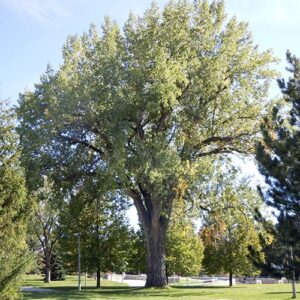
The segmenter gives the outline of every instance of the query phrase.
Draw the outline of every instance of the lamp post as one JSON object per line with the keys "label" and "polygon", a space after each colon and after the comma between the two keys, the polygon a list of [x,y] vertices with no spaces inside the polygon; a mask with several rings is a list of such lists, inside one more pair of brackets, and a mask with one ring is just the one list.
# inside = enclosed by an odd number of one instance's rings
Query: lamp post
{"label": "lamp post", "polygon": [[78,233],[78,244],[77,242],[78,250],[78,290],[80,293],[81,289],[81,260],[80,245],[80,233]]}

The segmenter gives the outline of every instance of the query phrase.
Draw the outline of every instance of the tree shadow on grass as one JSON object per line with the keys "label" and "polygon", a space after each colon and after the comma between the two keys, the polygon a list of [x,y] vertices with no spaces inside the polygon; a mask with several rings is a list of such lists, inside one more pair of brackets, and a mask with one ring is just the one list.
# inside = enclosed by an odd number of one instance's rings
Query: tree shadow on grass
{"label": "tree shadow on grass", "polygon": [[267,292],[264,294],[271,294],[269,295],[275,294],[273,295],[279,294],[277,295],[282,294],[292,294],[292,292]]}
{"label": "tree shadow on grass", "polygon": [[104,298],[108,297],[108,298],[112,297],[114,300],[116,296],[127,298],[125,299],[140,298],[145,299],[148,297],[159,297],[174,298],[179,299],[182,297],[189,297],[193,296],[200,297],[208,296],[214,294],[213,290],[212,292],[197,290],[198,291],[187,290],[187,289],[183,292],[178,289],[160,288],[130,288],[114,289],[105,288],[98,290],[100,295],[104,297]]}
{"label": "tree shadow on grass", "polygon": [[232,287],[226,286],[210,286],[196,285],[193,285],[189,286],[172,286],[172,288],[179,289],[242,289],[247,288],[244,286],[236,286]]}
{"label": "tree shadow on grass", "polygon": [[192,296],[203,297],[208,296],[213,294],[213,291],[210,292],[202,290],[188,292],[187,289],[183,293],[178,289],[167,288],[165,289],[154,289],[135,287],[137,288],[129,287],[104,287],[100,288],[92,287],[83,288],[81,292],[78,292],[76,288],[72,287],[55,287],[51,288],[47,288],[53,290],[50,292],[38,292],[23,292],[24,299],[45,299],[43,298],[60,300],[63,299],[89,299],[97,297],[105,299],[109,299],[110,298],[114,299],[117,297],[128,299],[137,298],[158,297],[174,298],[178,299],[182,297],[188,297]]}
{"label": "tree shadow on grass", "polygon": [[61,300],[64,299],[68,299],[68,296],[72,295],[70,294],[72,293],[68,293],[50,292],[24,292],[22,293],[23,297],[22,299],[46,299],[44,298],[51,299]]}

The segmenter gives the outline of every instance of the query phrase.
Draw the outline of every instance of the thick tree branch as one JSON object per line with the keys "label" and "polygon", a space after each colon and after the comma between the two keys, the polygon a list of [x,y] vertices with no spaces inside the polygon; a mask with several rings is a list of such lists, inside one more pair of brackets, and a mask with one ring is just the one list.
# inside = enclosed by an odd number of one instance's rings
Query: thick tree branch
{"label": "thick tree branch", "polygon": [[60,138],[74,145],[77,144],[79,144],[84,146],[103,156],[104,154],[104,152],[100,149],[96,147],[87,141],[81,140],[75,138],[67,137],[69,136],[60,135]]}
{"label": "thick tree branch", "polygon": [[162,130],[164,130],[164,126],[167,119],[170,113],[170,111],[166,110],[163,108],[161,108],[161,115],[158,121],[158,123],[156,127],[156,131],[157,133]]}
{"label": "thick tree branch", "polygon": [[132,187],[126,189],[128,195],[133,199],[135,206],[137,209],[140,221],[141,221],[144,229],[148,228],[149,227],[149,223],[148,214],[146,209],[143,203],[142,197],[138,191]]}
{"label": "thick tree branch", "polygon": [[202,157],[215,154],[229,154],[234,152],[242,154],[246,154],[248,152],[232,147],[220,147],[209,151],[197,153],[193,156],[196,157]]}
{"label": "thick tree branch", "polygon": [[207,145],[211,143],[220,143],[218,142],[225,143],[223,142],[227,143],[236,140],[238,140],[244,137],[248,137],[251,135],[248,133],[241,133],[241,134],[233,136],[223,136],[225,137],[217,136],[213,136],[204,140],[198,144],[197,143],[196,148],[202,145]]}
{"label": "thick tree branch", "polygon": [[152,200],[151,198],[151,194],[144,188],[143,187],[141,183],[138,183],[138,187],[143,197],[147,213],[148,213],[148,217],[150,216],[151,218],[152,209],[153,211],[153,206],[151,200]]}

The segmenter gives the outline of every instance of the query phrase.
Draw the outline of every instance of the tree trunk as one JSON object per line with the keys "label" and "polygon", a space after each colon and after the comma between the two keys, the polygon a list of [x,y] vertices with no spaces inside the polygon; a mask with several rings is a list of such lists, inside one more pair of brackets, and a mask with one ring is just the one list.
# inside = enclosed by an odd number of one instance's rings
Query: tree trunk
{"label": "tree trunk", "polygon": [[292,272],[292,297],[294,300],[297,296],[296,295],[296,287],[295,283],[296,279],[295,278],[294,261],[293,247],[291,245],[290,248],[290,256],[291,260]]}
{"label": "tree trunk", "polygon": [[229,286],[232,287],[233,285],[233,274],[231,270],[229,273]]}
{"label": "tree trunk", "polygon": [[97,279],[97,288],[100,288],[101,286],[101,275],[100,266],[97,266],[96,281]]}
{"label": "tree trunk", "polygon": [[45,275],[44,282],[49,283],[51,282],[51,255],[50,250],[49,252],[47,248],[45,252],[44,250],[45,262]]}
{"label": "tree trunk", "polygon": [[46,283],[50,283],[51,281],[51,266],[46,266],[45,269],[45,277],[44,282]]}
{"label": "tree trunk", "polygon": [[[168,265],[166,262],[165,265],[166,273],[167,285],[169,285],[168,271]],[[167,256],[167,255],[166,254],[166,256]]]}
{"label": "tree trunk", "polygon": [[296,297],[296,291],[295,276],[295,272],[293,269],[292,274],[292,298],[295,299],[296,299],[297,295]]}
{"label": "tree trunk", "polygon": [[163,287],[167,286],[167,282],[165,266],[165,241],[163,237],[164,233],[162,232],[152,232],[151,236],[147,237],[147,276],[146,287]]}
{"label": "tree trunk", "polygon": [[152,220],[148,223],[147,234],[146,233],[147,241],[147,274],[146,287],[163,287],[167,286],[166,267],[165,253],[166,233],[167,229],[166,222],[167,222],[166,218],[159,216],[157,212],[152,215]]}
{"label": "tree trunk", "polygon": [[128,190],[128,193],[132,198],[136,207],[140,221],[146,236],[147,260],[147,274],[146,287],[163,287],[167,286],[166,265],[166,235],[169,221],[172,209],[173,202],[176,196],[176,192],[174,186],[170,187],[170,191],[164,200],[157,199],[153,199],[150,192],[140,184],[138,184],[139,190],[135,189]]}

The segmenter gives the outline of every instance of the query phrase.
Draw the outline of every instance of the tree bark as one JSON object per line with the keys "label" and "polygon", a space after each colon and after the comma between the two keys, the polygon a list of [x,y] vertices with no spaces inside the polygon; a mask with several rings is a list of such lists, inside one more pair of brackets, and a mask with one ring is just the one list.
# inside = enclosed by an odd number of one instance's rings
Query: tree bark
{"label": "tree bark", "polygon": [[100,288],[101,286],[101,275],[100,266],[97,266],[96,278],[97,284],[97,288]]}
{"label": "tree bark", "polygon": [[[167,285],[169,285],[168,271],[168,265],[166,262],[165,265],[166,273]],[[167,255],[166,254],[166,256],[167,256]]]}
{"label": "tree bark", "polygon": [[146,287],[164,287],[168,285],[166,271],[166,237],[169,220],[168,214],[164,214],[161,208],[161,203],[158,201],[152,201],[150,210],[148,210],[147,218],[148,222],[143,222],[147,240],[147,274]]}
{"label": "tree bark", "polygon": [[233,285],[233,274],[231,270],[229,273],[229,286],[232,287]]}
{"label": "tree bark", "polygon": [[49,251],[48,247],[45,247],[44,253],[45,261],[45,275],[44,282],[49,283],[51,282],[51,256],[52,256],[50,251]]}
{"label": "tree bark", "polygon": [[133,199],[137,210],[140,221],[146,236],[147,260],[147,274],[146,287],[163,287],[167,286],[166,265],[166,236],[173,203],[176,196],[176,192],[174,186],[170,187],[168,195],[166,195],[164,199],[154,199],[149,191],[140,184],[138,184],[138,188],[133,188],[128,191],[129,196]]}
{"label": "tree bark", "polygon": [[296,299],[297,295],[296,294],[296,286],[295,282],[296,280],[295,276],[294,261],[293,247],[291,245],[290,248],[290,257],[291,261],[290,263],[292,267],[292,298],[295,299]]}
{"label": "tree bark", "polygon": [[167,286],[166,270],[165,259],[165,251],[166,229],[164,226],[159,226],[154,224],[148,228],[149,233],[147,236],[147,274],[146,287],[163,287]]}
{"label": "tree bark", "polygon": [[45,277],[44,282],[46,283],[50,283],[51,281],[51,266],[46,266],[45,271]]}
{"label": "tree bark", "polygon": [[297,295],[296,296],[296,291],[295,276],[295,272],[293,269],[292,274],[292,298],[295,299],[296,299]]}

